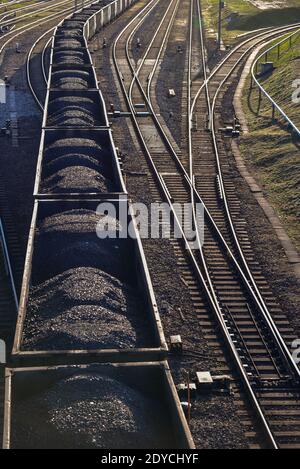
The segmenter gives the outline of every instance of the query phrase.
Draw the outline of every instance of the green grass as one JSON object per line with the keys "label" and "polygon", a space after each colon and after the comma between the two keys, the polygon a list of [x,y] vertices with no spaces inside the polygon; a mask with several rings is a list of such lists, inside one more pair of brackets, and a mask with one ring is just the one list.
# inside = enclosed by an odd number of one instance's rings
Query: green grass
{"label": "green grass", "polygon": [[[295,139],[291,134],[285,123],[277,116],[277,122],[272,121],[270,105],[264,97],[259,110],[258,105],[258,92],[254,89],[250,95],[248,91],[250,83],[249,79],[243,98],[243,105],[248,121],[250,134],[242,136],[241,143],[241,151],[246,161],[263,187],[271,203],[282,220],[289,234],[300,250],[300,141]],[[299,43],[276,63],[277,70],[263,83],[267,90],[278,102],[293,121],[300,126],[300,120],[299,116],[300,104],[294,104],[291,98],[293,90],[292,83],[295,78],[300,78],[300,39]]]}
{"label": "green grass", "polygon": [[[247,0],[227,0],[225,8],[223,11],[223,38],[226,43],[231,43],[235,37],[246,32],[266,27],[277,26],[288,24],[300,21],[300,11],[299,0],[286,0],[286,6],[279,9],[272,9],[262,10],[256,7]],[[218,11],[219,0],[201,0],[202,7],[205,18],[206,24],[210,29],[217,31]]]}
{"label": "green grass", "polygon": [[277,57],[277,50],[274,50],[268,57],[268,59],[274,62],[276,69],[271,75],[260,81],[270,96],[274,99],[300,130],[300,105],[292,101],[292,96],[295,89],[293,86],[295,80],[300,79],[300,34],[295,37],[296,41],[291,49],[287,51],[288,41],[280,47],[283,52],[279,61]]}

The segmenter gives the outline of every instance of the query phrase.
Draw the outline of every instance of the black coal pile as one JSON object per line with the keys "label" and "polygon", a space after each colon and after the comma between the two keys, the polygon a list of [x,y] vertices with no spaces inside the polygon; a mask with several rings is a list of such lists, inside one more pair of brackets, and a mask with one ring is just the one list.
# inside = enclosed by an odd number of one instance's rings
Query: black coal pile
{"label": "black coal pile", "polygon": [[79,268],[70,270],[32,288],[31,292],[24,326],[22,348],[24,350],[59,350],[86,349],[91,350],[105,348],[128,348],[149,345],[153,339],[149,337],[150,326],[145,317],[142,306],[133,288],[99,269],[85,268]]}
{"label": "black coal pile", "polygon": [[65,77],[56,82],[54,86],[59,89],[66,90],[84,90],[89,88],[88,83],[84,80],[80,78],[71,78]]}
{"label": "black coal pile", "polygon": [[64,139],[59,139],[48,145],[47,145],[44,156],[46,163],[52,161],[57,158],[68,155],[73,154],[90,156],[98,161],[102,161],[103,165],[107,166],[109,169],[109,163],[108,158],[109,154],[107,149],[99,144],[95,140],[88,138],[62,138]]}
{"label": "black coal pile", "polygon": [[52,116],[48,121],[49,125],[66,127],[71,126],[87,127],[91,127],[95,126],[95,122],[94,115],[90,112],[80,108],[76,106],[69,106],[68,108],[61,111]]}
{"label": "black coal pile", "polygon": [[63,23],[63,28],[68,29],[76,30],[80,32],[82,32],[82,27],[84,23],[84,21],[75,21],[71,19],[69,20],[65,20]]}
{"label": "black coal pile", "polygon": [[75,166],[82,166],[95,169],[102,174],[110,174],[111,172],[108,167],[105,161],[100,161],[93,157],[82,154],[70,153],[55,159],[49,162],[45,165],[43,173],[44,177],[48,177],[64,168]]}
{"label": "black coal pile", "polygon": [[165,410],[158,400],[151,399],[138,390],[115,378],[93,372],[78,372],[72,375],[56,381],[47,390],[43,390],[17,401],[14,405],[12,427],[13,432],[12,439],[14,449],[22,448],[31,449],[86,449],[90,448],[115,449],[142,449],[169,448],[174,447],[174,441],[170,441],[165,422]]}
{"label": "black coal pile", "polygon": [[[113,182],[113,175],[111,163],[108,157],[108,153],[107,149],[103,148],[91,139],[70,138],[68,139],[60,139],[47,146],[44,154],[43,173],[42,175],[41,190],[52,193],[57,192],[87,192],[108,193],[117,190]],[[89,113],[78,111],[77,118],[83,119],[90,115]],[[66,112],[62,114],[66,116]]]}
{"label": "black coal pile", "polygon": [[69,38],[71,39],[58,39],[55,44],[55,47],[59,49],[60,48],[75,49],[75,50],[79,48],[84,47],[84,44],[82,40],[77,39],[73,38],[74,39]]}
{"label": "black coal pile", "polygon": [[74,89],[88,89],[91,77],[89,72],[80,70],[65,70],[63,71],[59,71],[52,73],[52,86],[58,88],[62,88],[64,89],[70,87]]}
{"label": "black coal pile", "polygon": [[37,276],[33,275],[33,282],[37,283],[41,280],[50,278],[67,270],[78,267],[89,267],[98,268],[120,279],[130,282],[132,267],[130,241],[126,239],[118,239],[109,238],[99,239],[95,230],[104,232],[107,227],[118,236],[123,228],[116,219],[107,216],[103,220],[95,211],[84,209],[77,209],[55,214],[44,219],[38,226],[36,233],[35,254],[34,258],[33,271]]}
{"label": "black coal pile", "polygon": [[44,180],[42,184],[42,190],[47,193],[108,193],[113,191],[114,187],[113,183],[93,169],[80,166],[73,166],[71,167],[62,169],[52,176]]}
{"label": "black coal pile", "polygon": [[82,349],[94,350],[99,349],[123,348],[128,349],[138,346],[136,335],[136,325],[131,323],[124,315],[116,313],[95,305],[83,305],[64,311],[54,317],[45,319],[39,315],[35,317],[33,322],[27,326],[26,333],[26,337],[23,343],[23,348],[30,350],[59,350]]}
{"label": "black coal pile", "polygon": [[71,116],[68,113],[72,112],[75,113],[84,112],[88,123],[89,122],[96,123],[96,117],[99,113],[93,99],[87,97],[71,96],[62,96],[64,97],[55,98],[49,102],[48,111],[50,116],[49,121],[55,123],[59,125],[63,125],[63,120],[67,118],[68,120]]}
{"label": "black coal pile", "polygon": [[81,38],[82,36],[82,34],[77,30],[71,30],[59,29],[57,32],[57,33],[56,37],[61,38]]}

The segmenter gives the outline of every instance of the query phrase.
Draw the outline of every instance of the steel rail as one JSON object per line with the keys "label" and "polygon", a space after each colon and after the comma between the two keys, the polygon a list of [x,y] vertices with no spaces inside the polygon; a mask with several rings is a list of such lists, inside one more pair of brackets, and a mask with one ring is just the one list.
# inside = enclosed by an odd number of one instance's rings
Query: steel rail
{"label": "steel rail", "polygon": [[[246,269],[248,269],[251,280],[246,276],[238,261],[228,245],[224,237],[218,228],[210,212],[194,186],[194,178],[190,179],[190,177],[183,166],[178,156],[160,123],[154,110],[152,104],[148,102],[148,106],[152,113],[152,116],[158,129],[180,169],[185,177],[187,182],[194,193],[195,197],[203,206],[206,215],[219,240],[236,268],[248,292],[264,319],[268,327],[271,331],[283,359],[288,367],[299,380],[300,371],[295,363],[272,318],[266,306],[242,252],[242,256],[246,265]],[[130,60],[128,48],[126,48],[127,59],[132,70],[133,77],[135,73],[134,68]],[[135,78],[146,101],[147,97],[138,77]],[[213,287],[210,279],[210,275],[207,275],[207,281],[209,282],[214,298],[216,298]],[[242,55],[238,63],[246,56],[257,43],[256,43]],[[268,33],[268,37],[283,31],[282,28],[276,28],[276,33]],[[238,240],[232,223],[233,235],[238,243]],[[222,65],[232,56],[231,52],[228,57],[223,60]],[[240,47],[252,40],[256,38],[251,38],[240,45]],[[220,307],[217,298],[215,306]],[[208,82],[216,72],[215,72],[208,78]],[[204,83],[200,89],[208,85]],[[225,201],[224,187],[222,189]],[[224,181],[220,178],[221,185]],[[197,93],[197,97],[201,93]],[[284,27],[285,32],[287,27]],[[215,69],[218,70],[220,66]],[[238,46],[235,51],[239,48]],[[201,256],[202,254],[200,249]]]}
{"label": "steel rail", "polygon": [[[48,22],[55,19],[56,18],[62,16],[63,13],[67,11],[71,11],[74,9],[74,5],[59,12],[56,12],[51,15],[50,15],[45,18],[36,20],[33,22],[15,29],[0,37],[0,40],[10,35],[13,35],[1,46],[0,51],[0,56],[1,56],[4,50],[11,41],[18,37],[25,32],[27,32],[33,29],[37,26],[39,26]],[[69,0],[64,2],[65,3],[69,3]]]}
{"label": "steel rail", "polygon": [[273,108],[276,109],[283,118],[289,125],[298,136],[300,136],[300,130],[276,102],[261,84],[256,76],[256,72],[259,61],[265,56],[266,57],[273,50],[277,48],[282,44],[292,39],[296,35],[300,33],[300,29],[290,35],[263,52],[254,62],[251,69],[252,83],[254,82],[257,86],[262,94],[269,100]]}
{"label": "steel rail", "polygon": [[[28,17],[33,16],[39,15],[41,13],[58,7],[61,5],[65,4],[66,2],[67,1],[63,0],[57,3],[54,2],[52,5],[52,1],[54,0],[50,0],[51,5],[49,7],[49,2],[50,1],[42,2],[43,3],[47,3],[48,5],[48,6],[40,9],[38,4],[36,5],[37,9],[34,11],[26,14],[19,17],[12,18],[12,19],[1,22],[1,26],[8,26],[11,24],[16,24],[21,22]],[[4,37],[5,35],[1,36]]]}
{"label": "steel rail", "polygon": [[[293,373],[299,380],[300,376],[300,371],[285,343],[263,299],[244,256],[243,252],[236,234],[229,207],[225,191],[221,165],[220,162],[216,134],[214,124],[214,114],[216,103],[216,99],[223,86],[231,75],[249,52],[260,43],[274,36],[287,31],[299,28],[299,24],[293,27],[287,26],[281,27],[256,36],[248,39],[236,47],[214,70],[210,76],[199,89],[196,95],[192,106],[190,120],[192,117],[196,103],[201,93],[215,75],[234,53],[240,48],[255,40],[256,42],[245,51],[235,64],[229,73],[224,79],[219,87],[212,104],[211,126],[214,148],[216,156],[218,171],[224,203],[225,211],[231,232],[243,266],[248,277],[248,279],[238,266],[239,264],[235,259],[230,250],[228,250],[230,256],[239,270],[246,285],[250,293],[256,297],[256,302],[266,321],[272,332],[281,351]],[[226,242],[218,229],[208,211],[206,212],[209,216],[216,229],[219,233],[220,238],[225,246]],[[198,193],[199,201],[201,199]]]}
{"label": "steel rail", "polygon": [[[39,42],[46,36],[56,29],[57,25],[44,32],[39,38],[38,38],[32,46],[28,54],[26,67],[27,81],[29,87],[32,95],[37,105],[41,112],[45,111],[44,110],[44,106],[39,99],[34,89],[30,76],[30,61],[34,50]],[[47,48],[52,40],[52,35],[44,46],[42,51],[41,64],[42,72],[44,81],[47,86],[48,80],[45,68],[45,56]],[[81,6],[75,13],[82,11],[82,7],[86,7],[90,6],[95,3],[95,0],[91,1],[89,0],[85,0]],[[71,9],[72,13],[63,18],[60,22],[67,18],[71,17],[74,13],[73,7],[71,7],[63,11],[65,12]],[[59,17],[63,15],[62,11],[59,15]]]}
{"label": "steel rail", "polygon": [[248,288],[254,293],[257,300],[257,304],[271,331],[280,349],[283,353],[290,368],[298,380],[300,380],[300,371],[292,356],[275,323],[263,298],[258,287],[245,257],[236,233],[230,210],[224,185],[223,175],[216,133],[215,122],[215,112],[217,99],[223,87],[247,54],[252,50],[253,46],[242,55],[234,65],[220,84],[216,92],[212,101],[212,108],[211,131],[216,158],[219,177],[223,195],[224,206],[231,233],[233,237],[235,245],[238,250],[240,258],[248,276]]}
{"label": "steel rail", "polygon": [[[10,16],[12,14],[16,13],[20,13],[23,11],[29,10],[30,9],[39,8],[40,6],[48,3],[48,4],[56,0],[46,0],[42,1],[36,1],[36,2],[29,5],[25,6],[21,8],[17,8],[1,13],[0,14],[0,24],[1,26],[5,24],[2,22],[6,16]],[[17,19],[16,15],[12,20],[13,24],[15,19]]]}
{"label": "steel rail", "polygon": [[[127,93],[122,73],[118,63],[117,54],[117,46],[119,41],[122,36],[132,24],[133,19],[120,33],[114,43],[113,50],[113,61],[116,69],[119,82],[128,107],[131,113],[131,117],[140,142],[146,154],[162,193],[170,206],[175,224],[181,233],[185,246],[187,250],[196,274],[203,288],[209,303],[221,327],[222,332],[230,350],[246,388],[247,393],[251,400],[254,408],[264,428],[270,447],[277,449],[278,447],[260,406],[247,375],[242,362],[227,328],[223,315],[219,308],[217,307],[201,271],[197,261],[182,228],[175,211],[168,191],[157,169],[142,133],[139,126],[135,111]],[[188,182],[190,180],[187,175]]]}
{"label": "steel rail", "polygon": [[[129,92],[129,98],[132,104],[132,94],[134,85],[138,77],[141,70],[145,63],[145,61],[162,26],[171,8],[176,1],[177,0],[171,0],[169,5],[164,14],[159,25],[154,34],[145,52],[143,57],[140,61],[140,64],[135,72],[130,85]],[[159,2],[160,0],[154,4],[151,9],[136,26],[131,33],[127,40],[126,45],[127,54],[129,57],[129,50],[130,44],[134,35],[136,31],[145,20],[146,18]],[[178,7],[178,0],[177,1],[172,17],[173,19]]]}
{"label": "steel rail", "polygon": [[0,234],[1,244],[3,249],[4,259],[5,264],[7,273],[10,279],[11,286],[15,304],[16,308],[17,312],[19,307],[19,302],[17,293],[15,283],[12,267],[10,259],[9,252],[6,240],[5,231],[3,225],[2,219],[0,216]]}

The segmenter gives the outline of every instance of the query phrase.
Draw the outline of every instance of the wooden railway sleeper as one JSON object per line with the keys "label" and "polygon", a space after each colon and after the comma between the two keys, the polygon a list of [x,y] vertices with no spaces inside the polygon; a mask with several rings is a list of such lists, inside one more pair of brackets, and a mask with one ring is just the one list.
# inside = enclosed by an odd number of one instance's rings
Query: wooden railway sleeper
{"label": "wooden railway sleeper", "polygon": [[[262,341],[271,360],[275,369],[276,369],[279,377],[283,379],[283,376],[276,362],[276,361],[279,357],[278,353],[271,353],[270,349],[264,336],[262,333],[261,329],[258,325],[255,317],[252,310],[250,306],[247,302],[247,308],[252,319],[254,325],[258,333],[260,338]],[[268,333],[268,329],[263,326],[263,330],[264,328]],[[270,336],[269,332],[268,336]],[[267,338],[270,339],[270,337]],[[276,355],[276,359],[275,358]]]}
{"label": "wooden railway sleeper", "polygon": [[241,332],[228,306],[226,305],[221,309],[225,309],[229,317],[227,317],[224,314],[225,323],[227,323],[228,319],[234,332],[235,340],[238,345],[236,348],[239,353],[242,362],[246,362],[245,364],[252,369],[252,372],[247,371],[247,373],[253,376],[259,377],[260,375],[259,371],[257,367],[245,342]]}

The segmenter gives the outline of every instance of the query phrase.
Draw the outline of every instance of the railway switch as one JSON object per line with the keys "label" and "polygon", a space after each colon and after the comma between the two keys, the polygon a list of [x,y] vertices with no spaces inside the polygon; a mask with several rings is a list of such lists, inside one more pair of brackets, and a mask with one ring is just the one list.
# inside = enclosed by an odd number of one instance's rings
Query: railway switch
{"label": "railway switch", "polygon": [[170,347],[172,352],[175,353],[182,353],[183,348],[181,336],[179,335],[173,335],[175,336],[170,336]]}
{"label": "railway switch", "polygon": [[177,391],[180,398],[181,399],[187,399],[189,394],[191,398],[195,398],[197,393],[197,388],[195,383],[189,383],[188,385],[185,383],[180,383],[180,384],[176,386]]}
{"label": "railway switch", "polygon": [[200,392],[204,392],[212,390],[214,383],[212,376],[210,372],[196,372],[196,382],[197,390]]}

